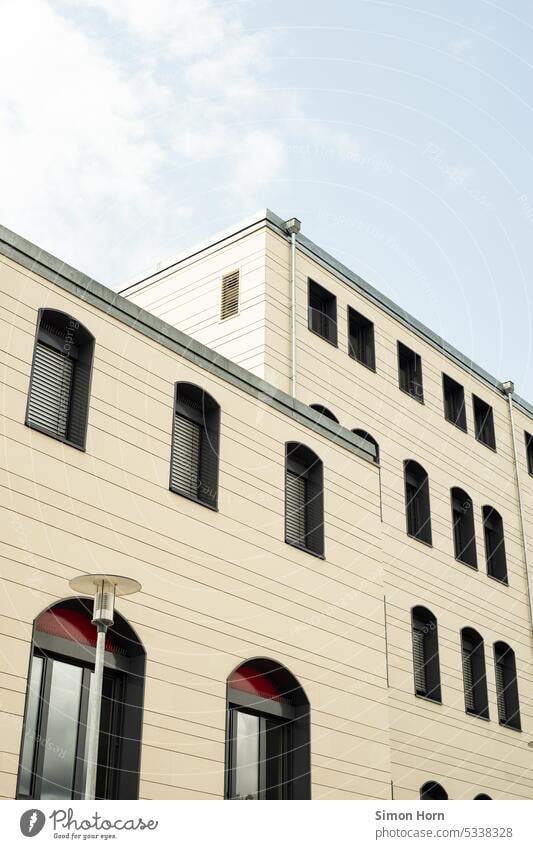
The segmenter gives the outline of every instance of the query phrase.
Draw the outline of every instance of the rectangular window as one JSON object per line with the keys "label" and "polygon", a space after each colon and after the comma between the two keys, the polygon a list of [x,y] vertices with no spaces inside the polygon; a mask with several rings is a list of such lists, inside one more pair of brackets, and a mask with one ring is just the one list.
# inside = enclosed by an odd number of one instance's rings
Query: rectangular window
{"label": "rectangular window", "polygon": [[237,270],[223,276],[222,281],[221,304],[221,321],[239,314],[239,271]]}
{"label": "rectangular window", "polygon": [[399,385],[401,389],[421,403],[424,401],[423,389],[422,366],[421,357],[416,353],[402,343],[398,341],[398,355]]}
{"label": "rectangular window", "polygon": [[443,373],[443,390],[444,410],[445,418],[453,424],[466,432],[467,428],[464,387],[452,378]]}
{"label": "rectangular window", "polygon": [[415,691],[417,695],[427,696],[426,668],[425,647],[425,637],[423,628],[415,625],[412,632],[413,642],[413,655],[414,669]]}
{"label": "rectangular window", "polygon": [[293,544],[304,547],[306,546],[307,532],[307,479],[289,470],[287,471],[286,492],[286,535],[287,541]]}
{"label": "rectangular window", "polygon": [[348,307],[348,348],[350,356],[369,368],[375,371],[375,353],[374,330],[374,324],[368,319],[351,307]]}
{"label": "rectangular window", "polygon": [[493,410],[491,406],[477,396],[473,395],[473,407],[476,439],[491,449],[496,450],[495,432],[494,427]]}
{"label": "rectangular window", "polygon": [[528,473],[533,476],[533,436],[527,432],[525,432],[525,443],[527,463]]}
{"label": "rectangular window", "polygon": [[308,288],[308,326],[310,330],[317,334],[330,343],[337,346],[337,312],[336,297],[321,286],[313,281],[309,279]]}

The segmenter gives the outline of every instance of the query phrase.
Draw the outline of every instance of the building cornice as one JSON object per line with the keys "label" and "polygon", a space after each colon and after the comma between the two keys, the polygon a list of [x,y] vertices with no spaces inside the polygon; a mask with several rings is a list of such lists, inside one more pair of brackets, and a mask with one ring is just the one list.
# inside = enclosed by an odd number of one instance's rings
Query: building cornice
{"label": "building cornice", "polygon": [[8,229],[0,225],[0,254],[125,324],[136,331],[146,336],[186,360],[224,380],[304,426],[366,460],[375,466],[370,452],[363,447],[364,441],[343,426],[324,419],[316,411],[182,332],[103,285]]}

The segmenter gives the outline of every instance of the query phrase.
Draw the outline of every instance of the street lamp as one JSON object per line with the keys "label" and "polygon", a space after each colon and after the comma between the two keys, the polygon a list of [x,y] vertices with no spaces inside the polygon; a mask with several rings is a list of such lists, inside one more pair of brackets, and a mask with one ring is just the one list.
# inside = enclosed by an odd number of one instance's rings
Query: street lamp
{"label": "street lamp", "polygon": [[101,704],[104,663],[105,640],[108,627],[113,625],[115,597],[133,594],[141,589],[141,585],[137,580],[115,575],[93,574],[80,576],[71,580],[68,585],[74,592],[94,596],[94,602],[92,623],[97,627],[97,637],[95,657],[95,665],[89,697],[86,752],[85,757],[86,771],[84,799],[95,800]]}

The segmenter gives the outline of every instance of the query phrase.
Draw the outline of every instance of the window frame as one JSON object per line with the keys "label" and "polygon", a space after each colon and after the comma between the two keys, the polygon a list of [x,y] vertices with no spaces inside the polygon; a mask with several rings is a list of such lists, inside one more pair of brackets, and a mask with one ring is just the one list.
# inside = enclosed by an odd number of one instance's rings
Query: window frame
{"label": "window frame", "polygon": [[[472,405],[474,421],[474,431],[476,441],[493,451],[497,453],[497,445],[496,441],[493,406],[488,403],[474,393],[472,393]],[[483,436],[488,427],[488,442]],[[482,422],[479,418],[483,416]]]}
{"label": "window frame", "polygon": [[[425,469],[416,460],[408,459],[403,462],[406,528],[407,536],[431,547],[433,546],[432,539],[431,500],[430,498],[429,476]],[[413,484],[408,478],[412,473],[409,469],[410,465],[423,473],[424,480]],[[417,522],[418,530],[413,530],[411,526],[415,520],[415,511],[420,510],[421,506],[427,515]],[[416,487],[416,493],[409,498],[410,487]],[[420,536],[421,530],[424,535]]]}
{"label": "window frame", "polygon": [[[306,445],[299,442],[290,441],[285,443],[284,486],[284,543],[321,559],[325,559],[325,528],[323,463],[320,457]],[[308,545],[302,545],[288,538],[287,533],[287,482],[289,473],[295,474],[299,476],[305,475],[307,488],[311,487],[316,492],[309,496],[306,505],[305,525],[306,529],[306,539],[312,534],[316,535],[317,543],[315,547]],[[313,508],[320,512],[320,520],[314,528],[309,529],[308,504],[316,498],[316,503]]]}
{"label": "window frame", "polygon": [[[61,310],[57,310],[51,307],[42,307],[38,309],[30,373],[26,398],[25,426],[61,443],[80,451],[85,452],[86,448],[88,425],[90,409],[91,393],[96,341],[94,335],[79,321],[73,316]],[[67,355],[69,359],[78,361],[86,367],[87,375],[87,381],[84,405],[83,425],[79,442],[73,439],[54,432],[32,421],[30,416],[31,394],[35,375],[38,345],[59,350],[59,344],[50,338],[51,334],[42,326],[48,313],[59,321],[64,322],[67,327],[72,324],[76,326],[72,330],[84,339],[81,345],[73,341],[68,346],[77,349],[76,358]],[[73,373],[71,379],[69,402],[69,409],[67,415],[67,434],[71,425],[72,405],[72,396],[77,374],[81,365],[73,366]]]}
{"label": "window frame", "polygon": [[[489,721],[490,717],[486,668],[484,640],[476,630],[468,626],[461,629],[460,636],[460,643],[463,680],[463,687],[465,706],[465,713]],[[468,686],[466,671],[467,661],[470,666],[470,675],[472,682],[472,687]],[[473,706],[469,707],[468,692],[470,692]],[[467,648],[467,640],[472,646]]]}
{"label": "window frame", "polygon": [[[432,611],[422,605],[415,605],[411,610],[411,631],[413,679],[414,691],[415,696],[437,704],[442,704],[442,686],[440,668],[440,654],[438,630],[438,621]],[[426,680],[426,692],[421,692],[417,686],[417,676],[418,668],[416,664],[415,641],[415,631],[423,634],[424,669],[423,673]],[[426,652],[431,656],[426,661]]]}
{"label": "window frame", "polygon": [[[496,687],[497,707],[499,724],[504,727],[510,728],[517,731],[522,731],[520,704],[520,698],[518,684],[518,675],[516,665],[516,655],[514,651],[506,642],[498,640],[494,643],[493,647]],[[515,699],[516,709],[512,714],[511,718],[502,718],[500,699],[504,700],[504,707],[506,715],[508,711],[508,698]],[[510,664],[512,665],[512,680],[513,686],[509,683],[505,683],[505,676],[508,670],[504,668]],[[498,665],[503,669],[502,676],[504,676],[500,683],[499,675],[497,669]],[[502,657],[497,656],[502,648],[505,650]],[[503,683],[503,692],[500,692],[500,684]],[[512,691],[509,695],[510,686]]]}
{"label": "window frame", "polygon": [[[475,524],[474,507],[472,501],[466,492],[459,487],[452,487],[450,491],[451,508],[452,516],[452,535],[453,539],[455,560],[460,563],[478,571],[477,549]],[[461,519],[456,519],[456,512],[459,512],[456,507],[456,501],[460,496],[464,496],[461,500],[468,504],[469,508],[461,507],[461,515],[464,519],[464,524],[470,527],[465,528],[467,534],[471,532],[470,541],[465,544],[462,548],[458,545],[457,531],[457,527]],[[471,561],[460,556],[469,549],[472,553]]]}
{"label": "window frame", "polygon": [[[399,340],[397,340],[397,353],[398,383],[400,390],[421,404],[425,404],[424,397],[423,376],[422,359],[421,355]],[[407,374],[403,362],[407,354],[410,360],[409,367],[409,374]],[[420,392],[412,391],[413,386],[420,386]],[[414,363],[414,369],[410,368],[411,363]]]}
{"label": "window frame", "polygon": [[[443,372],[442,377],[443,403],[444,419],[467,434],[468,431],[466,409],[466,399],[464,386],[449,375]],[[455,403],[455,397],[458,393],[462,396],[459,405],[459,411],[455,417],[451,413],[449,406],[450,392]]]}
{"label": "window frame", "polygon": [[[221,407],[213,396],[201,387],[188,381],[177,381],[174,385],[174,393],[172,415],[169,472],[169,490],[173,493],[218,513],[220,462]],[[196,423],[200,426],[199,475],[202,467],[202,456],[204,439],[208,442],[209,450],[216,458],[213,468],[215,492],[212,501],[188,493],[173,486],[173,473],[176,442],[176,419],[178,415]],[[201,399],[202,413],[191,413],[187,410],[180,412],[180,406],[185,407],[179,398],[180,386],[184,394],[199,395]],[[207,402],[208,408],[208,415],[211,419],[211,424],[206,423],[205,406]]]}
{"label": "window frame", "polygon": [[[495,508],[490,505],[483,505],[481,509],[482,513],[482,520],[487,574],[490,578],[497,581],[504,586],[509,586],[509,576],[506,551],[504,526],[502,516]],[[498,533],[501,538],[494,547],[488,543],[490,533]],[[496,572],[502,567],[503,578],[494,573],[492,564],[495,562],[495,554],[498,555],[496,562]],[[494,518],[495,517],[499,528],[495,529],[489,526],[488,522]]]}
{"label": "window frame", "polygon": [[[311,278],[308,278],[307,304],[308,322],[308,330],[334,347],[338,349],[338,329],[337,306],[337,297],[323,286]],[[325,335],[313,326],[313,320],[314,310],[318,311],[316,307],[312,306],[311,300],[315,294],[322,299],[322,303],[333,304],[332,315],[325,311],[320,313],[327,321],[328,328],[333,327],[335,332]]]}
{"label": "window frame", "polygon": [[524,430],[525,444],[526,462],[528,474],[533,477],[533,435],[528,432]]}
{"label": "window frame", "polygon": [[[348,353],[350,357],[371,371],[376,373],[375,334],[375,327],[373,322],[353,307],[348,304],[347,312]],[[367,334],[370,340],[366,339],[362,347],[369,350],[369,356],[365,356],[361,357],[357,355],[357,349],[352,344],[352,323],[356,327],[357,331]]]}

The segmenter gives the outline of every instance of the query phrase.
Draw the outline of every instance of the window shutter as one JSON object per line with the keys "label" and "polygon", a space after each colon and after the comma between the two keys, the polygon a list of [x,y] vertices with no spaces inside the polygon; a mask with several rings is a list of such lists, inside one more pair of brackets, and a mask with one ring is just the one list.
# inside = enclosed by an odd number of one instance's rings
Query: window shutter
{"label": "window shutter", "polygon": [[87,424],[90,375],[90,366],[79,358],[76,362],[73,376],[69,419],[68,432],[68,439],[79,445],[84,445]]}
{"label": "window shutter", "polygon": [[238,270],[226,275],[222,277],[221,320],[231,317],[239,313],[239,272]]}
{"label": "window shutter", "polygon": [[218,461],[217,448],[213,441],[213,437],[207,428],[202,428],[200,443],[200,463],[199,494],[200,498],[207,503],[215,506],[217,502],[218,470]]}
{"label": "window shutter", "polygon": [[294,544],[306,546],[306,514],[307,492],[306,479],[289,470],[288,469],[286,477],[286,537],[288,541]]}
{"label": "window shutter", "polygon": [[497,703],[499,718],[500,722],[507,722],[509,718],[507,714],[507,704],[504,679],[505,679],[503,665],[502,661],[497,661],[495,665],[496,688],[497,698]]}
{"label": "window shutter", "polygon": [[468,711],[475,711],[476,705],[475,706],[474,687],[472,668],[472,660],[471,651],[463,646],[462,651],[463,675],[464,679],[465,701],[465,706]]}
{"label": "window shutter", "polygon": [[71,398],[73,375],[73,360],[58,350],[49,347],[38,341],[36,345],[31,383],[29,395],[28,416],[28,424],[35,427],[42,428],[61,438],[67,438],[69,411]]}
{"label": "window shutter", "polygon": [[413,651],[414,669],[415,689],[418,694],[427,695],[426,661],[425,660],[425,636],[423,632],[420,628],[415,627],[413,630]]}
{"label": "window shutter", "polygon": [[199,424],[178,413],[175,417],[174,423],[173,446],[171,465],[171,489],[188,496],[197,497],[200,473],[201,433],[202,429]]}

